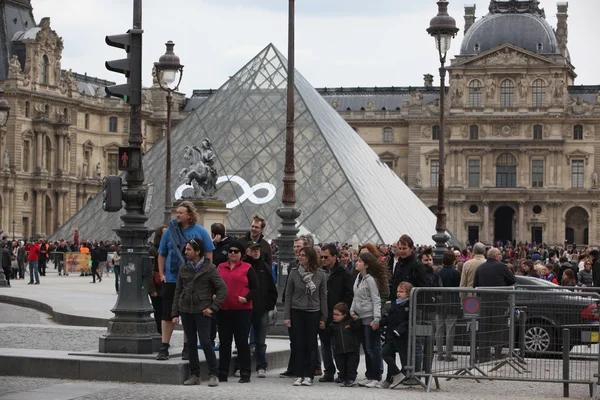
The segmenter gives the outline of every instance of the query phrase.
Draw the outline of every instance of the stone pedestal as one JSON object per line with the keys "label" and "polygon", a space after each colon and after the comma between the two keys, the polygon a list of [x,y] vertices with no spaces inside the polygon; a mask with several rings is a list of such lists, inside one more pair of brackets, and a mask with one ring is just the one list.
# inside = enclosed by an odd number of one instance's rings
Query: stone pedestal
{"label": "stone pedestal", "polygon": [[[204,227],[210,232],[210,228],[213,223],[221,223],[228,229],[226,222],[226,219],[231,210],[226,207],[223,201],[216,199],[190,199],[186,200],[193,203],[198,213],[198,224]],[[181,202],[181,201],[173,202],[174,211]]]}

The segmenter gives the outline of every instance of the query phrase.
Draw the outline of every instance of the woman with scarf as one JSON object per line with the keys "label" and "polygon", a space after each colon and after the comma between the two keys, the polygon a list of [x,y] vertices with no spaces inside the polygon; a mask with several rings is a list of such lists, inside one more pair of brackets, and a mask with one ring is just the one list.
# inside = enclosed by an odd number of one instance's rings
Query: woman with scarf
{"label": "woman with scarf", "polygon": [[197,336],[202,346],[209,371],[209,387],[218,386],[218,371],[216,355],[211,344],[210,336],[212,321],[212,315],[218,312],[227,294],[227,288],[217,269],[210,259],[204,257],[204,244],[200,238],[192,238],[186,244],[184,250],[186,261],[179,269],[172,309],[173,323],[177,323],[177,316],[181,316],[181,320],[185,334],[188,339],[190,378],[184,382],[184,385],[195,385],[200,384],[200,364],[198,356],[197,341]]}
{"label": "woman with scarf", "polygon": [[[251,369],[251,359],[248,338],[251,324],[252,310],[253,306],[252,301],[258,294],[258,278],[255,270],[247,263],[240,260],[245,252],[245,246],[239,241],[234,241],[228,248],[228,261],[220,264],[218,268],[219,273],[226,285],[228,292],[226,297],[217,316],[218,331],[220,340],[219,355],[219,381],[226,382],[230,371],[231,351],[232,342],[234,338],[238,352],[238,359],[240,366],[240,376],[239,383],[250,383]],[[210,342],[202,346],[213,346]]]}
{"label": "woman with scarf", "polygon": [[291,338],[292,358],[294,362],[294,371],[298,377],[292,385],[296,386],[312,386],[315,370],[316,359],[318,348],[317,337],[318,329],[324,329],[327,318],[327,278],[324,272],[320,270],[316,252],[312,247],[303,247],[299,252],[298,266],[292,269],[288,278],[285,295],[285,312],[284,323],[291,328]]}

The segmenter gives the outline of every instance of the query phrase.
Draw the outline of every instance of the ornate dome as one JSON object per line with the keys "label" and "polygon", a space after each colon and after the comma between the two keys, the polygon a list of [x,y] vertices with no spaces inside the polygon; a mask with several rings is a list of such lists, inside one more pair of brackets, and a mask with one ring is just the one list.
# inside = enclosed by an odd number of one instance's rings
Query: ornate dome
{"label": "ornate dome", "polygon": [[560,54],[558,41],[554,30],[545,19],[544,12],[537,7],[537,2],[510,1],[506,2],[492,1],[490,8],[490,13],[473,24],[466,33],[461,46],[460,55],[466,56],[479,54],[504,44],[511,44],[538,54]]}

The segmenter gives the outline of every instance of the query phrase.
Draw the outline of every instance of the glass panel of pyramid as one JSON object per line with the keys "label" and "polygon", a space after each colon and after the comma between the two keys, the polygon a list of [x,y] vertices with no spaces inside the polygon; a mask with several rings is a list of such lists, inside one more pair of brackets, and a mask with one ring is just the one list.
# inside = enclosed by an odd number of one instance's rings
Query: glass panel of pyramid
{"label": "glass panel of pyramid", "polygon": [[[358,135],[300,74],[296,71],[295,92],[295,127],[296,187],[297,207],[303,210],[298,220],[299,232],[313,234],[318,242],[336,241],[354,243],[374,242],[391,243],[407,232],[418,244],[432,244],[436,218],[409,188],[390,170]],[[185,196],[191,193],[179,178],[179,172],[189,164],[183,157],[185,145],[199,145],[204,138],[210,138],[217,157],[216,166],[219,177],[217,196],[231,208],[226,229],[248,229],[253,215],[259,215],[266,219],[265,237],[272,239],[277,237],[281,221],[275,212],[282,203],[286,113],[287,59],[270,44],[179,124],[172,132],[172,193]],[[79,228],[82,239],[117,239],[113,229],[121,225],[120,213],[107,214],[101,211],[102,194],[99,194],[59,229],[51,238],[70,238],[75,227]],[[156,185],[147,226],[152,230],[163,222],[165,169],[165,142],[161,139],[144,156],[146,183]]]}

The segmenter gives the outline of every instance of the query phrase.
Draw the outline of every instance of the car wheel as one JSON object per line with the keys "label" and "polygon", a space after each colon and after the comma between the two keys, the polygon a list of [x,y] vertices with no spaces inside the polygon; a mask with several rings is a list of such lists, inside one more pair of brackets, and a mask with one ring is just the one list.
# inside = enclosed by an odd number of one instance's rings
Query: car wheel
{"label": "car wheel", "polygon": [[542,353],[554,350],[556,343],[553,329],[549,326],[545,324],[533,324],[527,326],[525,333],[525,350],[530,353]]}

